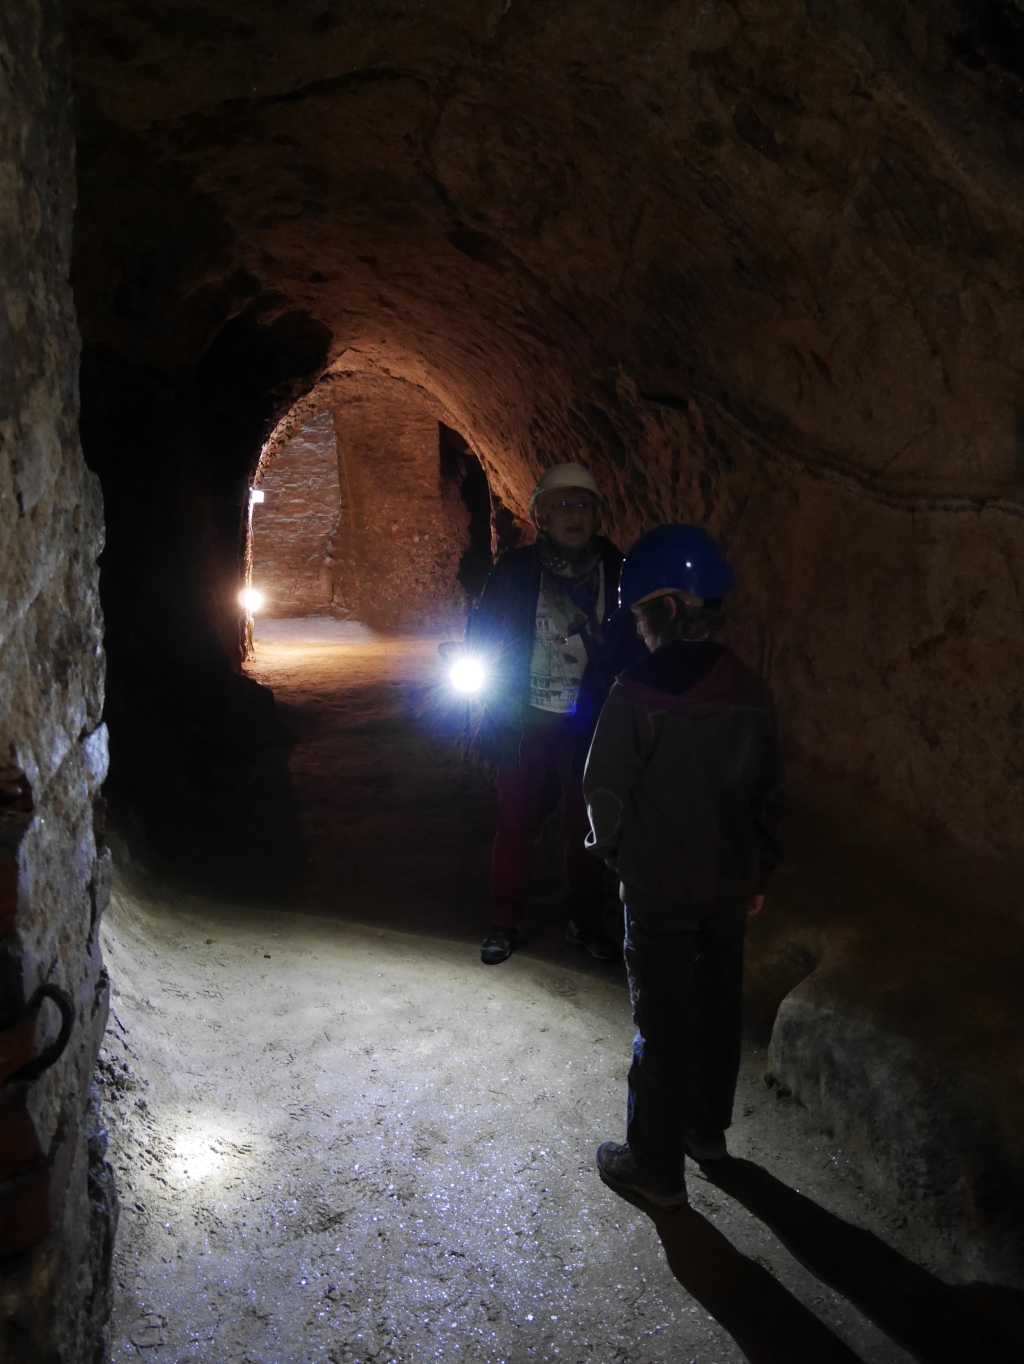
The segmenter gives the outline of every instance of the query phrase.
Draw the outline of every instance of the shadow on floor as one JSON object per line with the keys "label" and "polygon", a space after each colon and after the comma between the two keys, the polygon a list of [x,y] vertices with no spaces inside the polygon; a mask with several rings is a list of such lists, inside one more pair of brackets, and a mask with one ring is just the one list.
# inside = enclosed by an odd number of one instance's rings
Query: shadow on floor
{"label": "shadow on floor", "polygon": [[723,1234],[692,1207],[662,1211],[624,1192],[617,1193],[653,1220],[673,1274],[683,1289],[705,1308],[733,1338],[751,1364],[860,1364],[857,1356],[762,1266],[737,1250]]}
{"label": "shadow on floor", "polygon": [[[395,930],[465,939],[472,956],[490,921],[488,873],[495,804],[493,772],[463,755],[464,716],[423,697],[430,687],[365,685],[353,682],[316,705],[286,697],[275,702],[282,727],[299,758],[300,817],[307,855],[299,892],[305,905],[315,912]],[[566,918],[562,904],[557,808],[552,808],[535,843],[523,943],[531,954],[572,959],[574,952],[561,950]],[[622,909],[610,873],[606,890],[606,929],[613,938],[620,937]],[[599,967],[585,953],[574,954],[581,967]]]}
{"label": "shadow on floor", "polygon": [[121,868],[139,867],[176,890],[201,890],[225,900],[271,906],[290,903],[303,876],[304,853],[289,765],[292,741],[283,728],[270,691],[241,676],[208,683],[194,679],[189,691],[178,678],[169,678],[163,691],[154,682],[136,684],[131,708],[118,691],[108,701],[107,718],[111,733],[111,774],[105,789],[111,817],[111,839]]}
{"label": "shadow on floor", "polygon": [[[772,1231],[804,1268],[845,1297],[884,1332],[923,1364],[940,1364],[977,1358],[991,1364],[1024,1358],[1024,1294],[985,1285],[951,1287],[904,1257],[871,1233],[847,1223],[779,1181],[765,1169],[745,1159],[729,1158],[704,1170],[708,1181],[743,1205]],[[675,1272],[675,1256],[685,1271],[694,1257],[693,1249],[680,1258],[674,1231],[655,1220]],[[703,1301],[701,1294],[676,1271],[678,1279]]]}

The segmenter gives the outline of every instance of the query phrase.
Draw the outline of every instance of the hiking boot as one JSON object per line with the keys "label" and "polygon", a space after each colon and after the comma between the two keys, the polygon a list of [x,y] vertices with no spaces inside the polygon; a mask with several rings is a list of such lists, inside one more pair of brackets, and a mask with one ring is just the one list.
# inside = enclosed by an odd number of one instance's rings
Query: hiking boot
{"label": "hiking boot", "polygon": [[728,1153],[724,1132],[712,1130],[699,1133],[689,1130],[685,1136],[685,1152],[700,1164],[706,1164],[727,1159]]}
{"label": "hiking boot", "polygon": [[480,955],[482,963],[490,965],[499,964],[508,958],[518,944],[518,936],[515,930],[497,927],[489,930],[482,942]]}
{"label": "hiking boot", "polygon": [[599,932],[589,935],[584,944],[585,949],[594,959],[604,962],[610,962],[620,959],[622,955],[622,944],[603,934]]}
{"label": "hiking boot", "polygon": [[675,1188],[664,1181],[645,1176],[628,1145],[607,1141],[599,1146],[596,1157],[598,1172],[603,1181],[617,1192],[631,1192],[657,1207],[668,1209],[689,1206],[685,1184],[681,1181]]}
{"label": "hiking boot", "polygon": [[567,924],[565,935],[566,941],[584,949],[595,959],[601,961],[612,961],[617,959],[622,951],[619,945],[600,931],[587,932],[574,920],[570,919]]}

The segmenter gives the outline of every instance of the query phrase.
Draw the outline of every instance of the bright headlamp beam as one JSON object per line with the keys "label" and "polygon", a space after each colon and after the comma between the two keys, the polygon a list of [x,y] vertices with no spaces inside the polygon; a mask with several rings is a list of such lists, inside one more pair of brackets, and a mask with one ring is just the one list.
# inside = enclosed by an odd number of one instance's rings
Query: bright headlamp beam
{"label": "bright headlamp beam", "polygon": [[248,587],[240,591],[238,599],[240,605],[250,614],[254,614],[261,610],[265,603],[265,595],[256,588]]}
{"label": "bright headlamp beam", "polygon": [[478,694],[487,682],[487,670],[482,660],[475,655],[465,654],[455,659],[450,668],[448,676],[450,684],[455,691],[468,696]]}

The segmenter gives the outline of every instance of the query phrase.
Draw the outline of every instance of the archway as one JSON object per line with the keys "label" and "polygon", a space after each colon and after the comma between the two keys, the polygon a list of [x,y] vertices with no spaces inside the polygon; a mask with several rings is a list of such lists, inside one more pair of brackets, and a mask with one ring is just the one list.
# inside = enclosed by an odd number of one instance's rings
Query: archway
{"label": "archway", "polygon": [[318,614],[406,632],[461,631],[470,602],[479,591],[491,563],[491,499],[485,473],[464,439],[440,419],[445,414],[431,397],[412,385],[376,373],[333,373],[303,405],[302,425],[289,416],[267,442],[256,474],[250,520],[252,579],[264,600],[259,614],[268,619]]}

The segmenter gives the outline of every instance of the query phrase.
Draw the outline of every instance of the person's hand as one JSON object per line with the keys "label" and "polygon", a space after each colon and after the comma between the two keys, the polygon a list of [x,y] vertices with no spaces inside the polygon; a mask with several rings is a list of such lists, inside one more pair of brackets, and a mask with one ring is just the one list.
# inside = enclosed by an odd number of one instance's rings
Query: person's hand
{"label": "person's hand", "polygon": [[746,909],[747,918],[754,918],[762,914],[765,904],[765,894],[758,894],[749,898]]}

